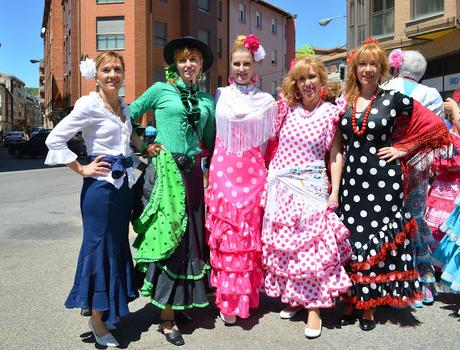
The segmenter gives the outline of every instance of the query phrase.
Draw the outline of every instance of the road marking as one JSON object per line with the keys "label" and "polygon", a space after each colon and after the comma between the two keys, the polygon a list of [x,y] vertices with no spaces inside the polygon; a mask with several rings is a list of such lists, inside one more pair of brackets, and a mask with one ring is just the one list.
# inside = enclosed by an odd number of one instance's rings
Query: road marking
{"label": "road marking", "polygon": [[47,168],[35,169],[27,170],[9,171],[5,171],[1,172],[0,170],[0,176],[3,175],[19,174],[26,173],[42,172],[47,171],[60,171],[63,169],[69,170],[64,165],[63,167],[55,168]]}

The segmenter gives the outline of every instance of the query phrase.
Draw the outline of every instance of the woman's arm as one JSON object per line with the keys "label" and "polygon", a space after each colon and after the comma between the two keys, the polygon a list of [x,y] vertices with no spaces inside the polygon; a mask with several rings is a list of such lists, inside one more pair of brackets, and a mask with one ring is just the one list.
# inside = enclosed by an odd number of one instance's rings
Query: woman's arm
{"label": "woman's arm", "polygon": [[341,176],[342,178],[343,164],[343,151],[342,138],[342,134],[338,128],[335,134],[330,152],[331,174],[331,192],[328,203],[331,206],[337,206],[338,204]]}
{"label": "woman's arm", "polygon": [[105,154],[101,154],[95,158],[92,162],[86,165],[83,165],[76,160],[65,165],[80,175],[86,177],[101,176],[106,177],[110,171],[110,163],[105,162],[101,162],[101,159],[105,157]]}

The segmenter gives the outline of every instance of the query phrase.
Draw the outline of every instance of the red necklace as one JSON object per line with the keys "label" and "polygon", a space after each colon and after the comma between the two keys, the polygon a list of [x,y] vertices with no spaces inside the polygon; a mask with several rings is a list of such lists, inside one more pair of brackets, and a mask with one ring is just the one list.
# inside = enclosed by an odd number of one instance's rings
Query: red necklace
{"label": "red necklace", "polygon": [[356,114],[356,110],[358,98],[355,99],[352,111],[352,119],[351,123],[352,125],[352,129],[355,135],[360,136],[361,136],[366,132],[367,124],[372,105],[375,99],[377,94],[378,87],[377,87],[372,96],[368,106],[365,112],[361,130],[359,129],[357,125]]}

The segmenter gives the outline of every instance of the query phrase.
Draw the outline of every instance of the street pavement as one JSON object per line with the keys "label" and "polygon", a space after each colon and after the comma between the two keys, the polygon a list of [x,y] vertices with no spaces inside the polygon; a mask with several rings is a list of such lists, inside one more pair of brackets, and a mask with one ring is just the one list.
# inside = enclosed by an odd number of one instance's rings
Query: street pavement
{"label": "street pavement", "polygon": [[[102,348],[96,345],[87,325],[88,319],[79,315],[79,310],[66,310],[63,304],[73,281],[78,252],[81,242],[81,221],[79,209],[79,193],[82,179],[67,168],[42,168],[43,159],[31,159],[15,160],[7,156],[5,149],[0,149],[0,272],[0,350],[25,349],[85,349]],[[190,311],[191,321],[182,320],[180,324],[186,344],[183,349],[313,349],[438,349],[447,350],[460,349],[460,321],[447,316],[460,304],[459,298],[446,294],[439,294],[434,305],[418,309],[395,310],[381,307],[376,313],[377,329],[367,333],[360,330],[358,324],[341,328],[337,327],[335,320],[341,308],[325,310],[323,314],[323,334],[319,339],[307,340],[303,335],[305,312],[300,313],[292,320],[281,320],[277,314],[284,307],[280,302],[261,295],[261,307],[252,313],[248,320],[239,320],[235,326],[225,326],[217,316],[218,312],[214,306]],[[174,349],[158,331],[159,312],[145,298],[141,297],[130,304],[131,314],[123,320],[119,329],[113,333],[121,344],[121,348],[134,349]],[[131,231],[131,240],[135,237]]]}

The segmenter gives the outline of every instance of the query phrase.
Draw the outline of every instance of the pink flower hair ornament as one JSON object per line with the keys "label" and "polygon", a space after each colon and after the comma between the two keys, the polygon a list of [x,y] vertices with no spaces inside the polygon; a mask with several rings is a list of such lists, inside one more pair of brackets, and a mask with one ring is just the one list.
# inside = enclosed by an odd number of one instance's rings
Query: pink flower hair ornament
{"label": "pink flower hair ornament", "polygon": [[264,59],[266,55],[265,51],[263,47],[260,43],[260,39],[255,35],[253,34],[249,34],[243,41],[243,43],[244,47],[252,53],[255,61],[257,62],[262,60]]}
{"label": "pink flower hair ornament", "polygon": [[399,49],[394,49],[389,55],[388,60],[390,67],[397,69],[401,66],[404,60],[404,55],[405,57],[404,51],[398,48]]}

